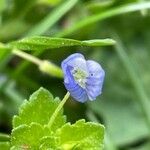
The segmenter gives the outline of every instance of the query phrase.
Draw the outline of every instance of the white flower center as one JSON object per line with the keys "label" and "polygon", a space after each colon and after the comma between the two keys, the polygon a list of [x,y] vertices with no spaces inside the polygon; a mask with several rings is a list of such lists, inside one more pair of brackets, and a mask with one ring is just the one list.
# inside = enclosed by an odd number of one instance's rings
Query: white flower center
{"label": "white flower center", "polygon": [[74,79],[78,85],[82,87],[83,88],[87,87],[86,86],[86,80],[88,79],[86,79],[88,76],[87,72],[84,71],[78,68],[74,68],[72,72],[72,74],[74,78]]}

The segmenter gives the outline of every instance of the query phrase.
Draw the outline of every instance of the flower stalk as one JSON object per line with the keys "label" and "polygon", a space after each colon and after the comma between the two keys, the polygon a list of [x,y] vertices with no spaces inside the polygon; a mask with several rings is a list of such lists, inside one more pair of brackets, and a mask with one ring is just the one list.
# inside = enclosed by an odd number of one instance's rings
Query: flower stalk
{"label": "flower stalk", "polygon": [[53,76],[60,78],[63,78],[63,73],[61,69],[62,68],[60,68],[56,65],[47,60],[41,60],[36,57],[22,51],[15,49],[11,52],[14,54],[20,57],[33,63],[38,66],[40,71],[42,71],[42,72],[50,75]]}
{"label": "flower stalk", "polygon": [[66,102],[70,96],[70,94],[71,93],[67,92],[63,99],[58,106],[52,115],[48,123],[48,127],[51,128],[58,114],[63,107]]}
{"label": "flower stalk", "polygon": [[42,62],[43,61],[29,54],[19,50],[15,49],[11,52],[14,54],[20,57],[33,63],[39,66]]}

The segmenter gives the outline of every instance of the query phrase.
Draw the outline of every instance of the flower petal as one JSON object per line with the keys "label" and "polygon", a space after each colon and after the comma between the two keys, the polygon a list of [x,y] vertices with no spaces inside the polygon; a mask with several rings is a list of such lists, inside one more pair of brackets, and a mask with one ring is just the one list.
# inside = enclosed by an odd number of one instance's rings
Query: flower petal
{"label": "flower petal", "polygon": [[105,73],[101,66],[97,62],[90,60],[87,61],[87,66],[89,73],[89,77],[87,78],[86,87],[87,94],[90,100],[94,100],[97,96],[101,94],[102,90],[103,83],[104,79]]}
{"label": "flower petal", "polygon": [[[85,89],[81,88],[78,84],[77,86],[77,90],[75,89],[71,90],[71,92],[68,88],[68,90],[73,98],[79,102],[83,102],[82,103],[88,100],[88,97],[86,92]],[[66,86],[65,86],[66,88],[68,87]]]}
{"label": "flower petal", "polygon": [[[66,88],[70,93],[72,97],[76,100],[80,102],[84,102],[88,100],[95,100],[97,96],[101,94],[103,84],[105,73],[101,66],[96,62],[91,60],[86,61],[83,55],[78,53],[75,53],[66,58],[62,63],[61,66],[64,73],[64,83]],[[85,85],[83,86],[79,85],[83,82]],[[86,74],[81,74],[84,73]]]}
{"label": "flower petal", "polygon": [[66,69],[66,77],[65,75],[64,79],[65,77],[64,82],[66,88],[70,93],[73,98],[80,102],[84,102],[88,100],[88,96],[87,95],[86,90],[79,86],[75,81],[71,73],[71,71],[72,67],[68,66]]}
{"label": "flower petal", "polygon": [[73,54],[66,58],[61,64],[62,70],[63,68],[64,74],[66,71],[66,67],[69,66],[73,67],[74,68],[80,68],[80,69],[85,71],[86,73],[87,71],[86,61],[83,55],[79,53],[74,53],[76,54]]}

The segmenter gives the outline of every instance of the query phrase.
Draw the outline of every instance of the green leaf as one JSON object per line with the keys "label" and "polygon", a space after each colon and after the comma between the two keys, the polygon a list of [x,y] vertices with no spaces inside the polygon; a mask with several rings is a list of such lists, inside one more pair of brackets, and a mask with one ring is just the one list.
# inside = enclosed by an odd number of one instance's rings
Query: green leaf
{"label": "green leaf", "polygon": [[114,40],[110,39],[95,39],[93,40],[88,40],[82,41],[83,46],[101,46],[114,45],[116,42]]}
{"label": "green leaf", "polygon": [[36,36],[34,37],[24,38],[24,39],[16,41],[9,43],[9,46],[23,50],[40,50],[44,49],[57,48],[69,46],[97,46],[112,45],[116,42],[115,41],[111,39],[101,39],[81,41],[77,40],[62,38],[55,38],[40,36]]}
{"label": "green leaf", "polygon": [[59,138],[54,136],[46,136],[42,138],[41,138],[40,142],[40,146],[39,149],[42,150],[48,150],[46,149],[51,150],[56,150],[58,147]]}
{"label": "green leaf", "polygon": [[71,125],[70,123],[65,124],[62,128],[58,129],[57,133],[56,134],[59,138],[60,136],[60,148],[64,150],[69,150],[73,149],[78,150],[76,149],[85,150],[102,150],[103,148],[104,131],[104,127],[102,125],[95,123],[91,122],[87,122],[86,124],[85,120],[80,120],[75,123],[76,124]]}
{"label": "green leaf", "polygon": [[[20,108],[19,111],[19,115],[15,116],[13,119],[13,128],[15,128],[23,124],[29,125],[33,122],[39,123],[39,124],[43,125],[47,125],[51,116],[58,105],[60,101],[58,98],[55,98],[55,100],[49,91],[43,88],[41,88],[33,94],[30,98],[28,102],[26,99]],[[66,120],[65,116],[63,116],[63,109],[62,112],[61,110],[55,120],[54,124],[52,126],[52,130],[56,131],[55,130],[60,127],[64,124]]]}
{"label": "green leaf", "polygon": [[18,127],[12,130],[11,141],[12,149],[38,149],[40,146],[40,140],[42,137],[51,135],[51,133],[49,129],[49,128],[43,126],[37,123],[31,123],[31,125],[21,125]]}
{"label": "green leaf", "polygon": [[3,150],[10,150],[10,143],[8,142],[0,142],[0,149]]}

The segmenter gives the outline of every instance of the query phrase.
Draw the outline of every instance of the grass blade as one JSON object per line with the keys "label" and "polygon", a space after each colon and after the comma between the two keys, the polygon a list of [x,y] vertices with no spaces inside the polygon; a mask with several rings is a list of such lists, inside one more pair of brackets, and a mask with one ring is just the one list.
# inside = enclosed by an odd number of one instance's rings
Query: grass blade
{"label": "grass blade", "polygon": [[114,39],[116,39],[117,43],[115,46],[115,49],[119,57],[127,71],[132,83],[137,94],[139,98],[138,97],[137,101],[141,107],[141,109],[143,113],[144,119],[145,117],[145,123],[146,121],[149,131],[149,135],[150,133],[150,112],[149,105],[150,105],[149,101],[149,97],[148,97],[146,92],[145,91],[142,81],[140,79],[132,61],[131,61],[126,52],[123,45],[122,44],[119,38],[115,34]]}
{"label": "grass blade", "polygon": [[136,11],[144,9],[149,9],[150,7],[150,2],[144,2],[142,3],[138,3],[128,4],[120,7],[114,8],[112,8],[112,9],[105,12],[90,16],[77,23],[73,26],[68,29],[64,30],[63,31],[58,33],[58,34],[55,35],[58,37],[64,37],[69,35],[85,27],[86,26],[91,25],[99,21],[101,21],[108,18],[118,15],[127,13]]}
{"label": "grass blade", "polygon": [[115,44],[115,41],[111,39],[99,39],[91,40],[81,41],[72,39],[60,38],[55,38],[40,36],[36,36],[34,37],[24,38],[24,39],[16,41],[9,43],[10,48],[15,48],[23,50],[30,50],[28,51],[35,50],[39,50],[48,49],[64,47],[75,46],[104,46],[111,45]]}
{"label": "grass blade", "polygon": [[67,0],[66,2],[61,5],[52,12],[49,13],[51,14],[49,14],[40,22],[29,31],[25,36],[43,35],[42,34],[44,33],[54,25],[58,20],[72,8],[78,1],[79,0]]}

